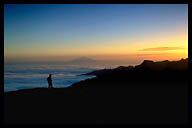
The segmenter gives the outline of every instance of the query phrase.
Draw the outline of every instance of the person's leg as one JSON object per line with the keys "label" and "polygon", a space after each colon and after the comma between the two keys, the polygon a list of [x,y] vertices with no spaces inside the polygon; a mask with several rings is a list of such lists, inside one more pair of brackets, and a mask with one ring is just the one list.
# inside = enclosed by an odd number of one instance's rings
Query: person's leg
{"label": "person's leg", "polygon": [[51,88],[53,88],[52,82],[51,84]]}

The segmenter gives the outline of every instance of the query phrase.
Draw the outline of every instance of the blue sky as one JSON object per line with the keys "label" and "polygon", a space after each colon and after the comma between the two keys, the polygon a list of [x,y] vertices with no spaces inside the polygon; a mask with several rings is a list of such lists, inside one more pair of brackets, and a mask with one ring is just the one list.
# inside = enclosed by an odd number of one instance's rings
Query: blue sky
{"label": "blue sky", "polygon": [[86,56],[94,54],[126,54],[135,53],[140,49],[155,47],[187,47],[188,23],[188,6],[185,4],[173,4],[168,5],[164,4],[155,5],[151,4],[150,5],[118,4],[72,4],[8,4],[4,6],[4,39],[5,59],[10,57],[15,58],[24,57],[31,56],[29,57],[44,56],[79,55],[84,55]]}

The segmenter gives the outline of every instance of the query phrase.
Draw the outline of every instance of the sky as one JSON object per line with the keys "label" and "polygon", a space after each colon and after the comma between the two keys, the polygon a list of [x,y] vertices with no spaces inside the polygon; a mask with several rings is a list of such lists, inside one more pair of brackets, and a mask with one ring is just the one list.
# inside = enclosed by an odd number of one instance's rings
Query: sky
{"label": "sky", "polygon": [[72,58],[84,56],[100,60],[142,60],[146,59],[157,60],[175,60],[188,57],[188,4],[155,4],[157,5],[149,4],[99,4],[4,4],[4,58],[9,61],[13,60],[17,61],[22,60],[41,61],[45,60],[58,61],[68,60]]}

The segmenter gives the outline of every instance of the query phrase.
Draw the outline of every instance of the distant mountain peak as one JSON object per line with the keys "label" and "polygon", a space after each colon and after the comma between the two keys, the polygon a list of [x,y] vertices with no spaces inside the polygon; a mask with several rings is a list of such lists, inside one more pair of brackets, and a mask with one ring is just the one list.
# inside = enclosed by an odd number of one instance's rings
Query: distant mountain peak
{"label": "distant mountain peak", "polygon": [[81,57],[74,59],[70,61],[67,62],[70,63],[77,63],[75,64],[84,63],[89,63],[96,62],[96,60],[86,57]]}
{"label": "distant mountain peak", "polygon": [[86,57],[80,57],[76,59],[73,60],[93,60],[93,59]]}
{"label": "distant mountain peak", "polygon": [[141,65],[144,65],[153,64],[155,63],[151,60],[144,60]]}
{"label": "distant mountain peak", "polygon": [[188,61],[188,58],[185,59],[183,58],[182,57],[180,61]]}

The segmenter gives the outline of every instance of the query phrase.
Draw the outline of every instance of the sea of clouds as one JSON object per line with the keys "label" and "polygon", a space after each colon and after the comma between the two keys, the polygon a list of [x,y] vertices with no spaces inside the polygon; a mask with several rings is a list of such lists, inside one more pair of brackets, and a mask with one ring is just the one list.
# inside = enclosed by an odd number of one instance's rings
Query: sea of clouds
{"label": "sea of clouds", "polygon": [[13,91],[21,89],[34,88],[43,87],[47,88],[48,86],[46,78],[47,78],[50,72],[52,75],[52,79],[54,87],[58,88],[61,87],[67,87],[79,81],[89,78],[96,77],[94,76],[78,76],[81,74],[87,73],[97,69],[103,68],[103,67],[84,65],[67,65],[60,63],[53,63],[49,64],[39,63],[7,63],[5,64],[4,65],[4,90],[5,92],[9,91]]}

